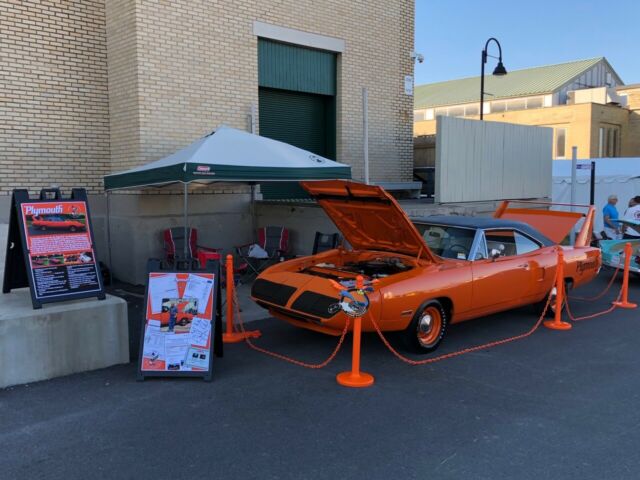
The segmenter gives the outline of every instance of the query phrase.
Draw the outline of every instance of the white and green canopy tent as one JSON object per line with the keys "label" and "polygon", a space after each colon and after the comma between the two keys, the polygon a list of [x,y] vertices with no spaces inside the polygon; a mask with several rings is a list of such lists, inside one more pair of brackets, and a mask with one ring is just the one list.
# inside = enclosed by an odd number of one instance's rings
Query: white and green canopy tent
{"label": "white and green canopy tent", "polygon": [[[186,237],[188,206],[188,195],[187,186],[192,183],[237,182],[253,185],[266,182],[292,182],[306,180],[351,179],[351,167],[328,159],[291,145],[236,129],[222,126],[213,132],[182,149],[162,159],[125,171],[104,176],[104,184],[106,193],[121,189],[137,189],[147,187],[159,187],[180,183],[184,185],[184,224]],[[109,233],[109,206],[107,202],[107,229]]]}
{"label": "white and green canopy tent", "polygon": [[350,166],[324,158],[288,144],[228,127],[220,127],[212,133],[196,141],[175,153],[164,158],[139,167],[105,176],[104,183],[106,191],[127,188],[156,187],[173,183],[210,182],[235,182],[258,183],[270,181],[289,181],[351,178]]}

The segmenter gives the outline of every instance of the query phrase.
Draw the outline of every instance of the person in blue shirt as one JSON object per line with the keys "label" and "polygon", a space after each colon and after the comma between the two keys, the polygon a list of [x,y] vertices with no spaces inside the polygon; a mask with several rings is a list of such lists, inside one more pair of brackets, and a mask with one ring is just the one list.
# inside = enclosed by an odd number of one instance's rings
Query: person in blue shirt
{"label": "person in blue shirt", "polygon": [[608,198],[608,202],[603,209],[604,231],[608,238],[613,239],[619,239],[620,235],[620,227],[617,222],[619,215],[616,205],[618,201],[617,195],[610,195]]}

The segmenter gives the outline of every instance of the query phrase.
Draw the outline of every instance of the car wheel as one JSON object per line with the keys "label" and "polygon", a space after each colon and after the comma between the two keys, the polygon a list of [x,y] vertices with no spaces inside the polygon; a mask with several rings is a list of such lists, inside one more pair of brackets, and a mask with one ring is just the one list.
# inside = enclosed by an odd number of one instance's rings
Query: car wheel
{"label": "car wheel", "polygon": [[72,232],[74,232],[78,229],[74,226],[72,226],[68,229]]}
{"label": "car wheel", "polygon": [[421,306],[417,311],[408,327],[403,333],[403,340],[406,347],[412,351],[418,353],[427,353],[435,350],[439,345],[444,335],[448,322],[448,315],[441,303],[435,300],[430,300]]}
{"label": "car wheel", "polygon": [[46,231],[46,227],[45,226],[41,226],[40,229],[40,230],[45,231]]}

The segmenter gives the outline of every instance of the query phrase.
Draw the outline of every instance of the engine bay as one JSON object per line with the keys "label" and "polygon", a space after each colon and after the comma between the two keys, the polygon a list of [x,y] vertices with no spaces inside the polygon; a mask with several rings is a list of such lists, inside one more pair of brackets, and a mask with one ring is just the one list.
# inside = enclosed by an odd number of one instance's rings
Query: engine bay
{"label": "engine bay", "polygon": [[345,258],[335,259],[343,261],[328,261],[320,262],[302,269],[300,273],[304,273],[340,281],[344,279],[351,279],[358,275],[362,275],[367,278],[374,279],[384,278],[414,269],[414,265],[405,259],[395,256],[374,256],[370,258]]}

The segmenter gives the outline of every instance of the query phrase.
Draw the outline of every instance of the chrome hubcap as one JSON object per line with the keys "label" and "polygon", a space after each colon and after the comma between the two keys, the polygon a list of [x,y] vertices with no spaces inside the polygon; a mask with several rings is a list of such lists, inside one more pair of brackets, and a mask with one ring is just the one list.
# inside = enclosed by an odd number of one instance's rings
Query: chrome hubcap
{"label": "chrome hubcap", "polygon": [[426,334],[430,333],[432,326],[432,318],[430,314],[426,314],[421,317],[418,327],[421,334]]}

